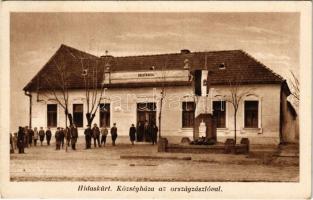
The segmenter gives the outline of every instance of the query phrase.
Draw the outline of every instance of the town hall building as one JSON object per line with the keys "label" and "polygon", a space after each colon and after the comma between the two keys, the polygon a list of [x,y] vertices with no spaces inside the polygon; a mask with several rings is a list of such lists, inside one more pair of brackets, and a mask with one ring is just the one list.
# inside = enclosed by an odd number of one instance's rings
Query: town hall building
{"label": "town hall building", "polygon": [[[29,122],[31,127],[50,127],[53,132],[59,127],[69,125],[64,106],[66,103],[68,112],[71,113],[73,122],[78,128],[81,136],[88,123],[85,115],[92,105],[97,107],[92,123],[101,127],[105,126],[112,127],[115,122],[118,129],[118,134],[128,136],[129,127],[133,124],[138,128],[141,124],[150,123],[157,125],[162,136],[168,138],[170,142],[178,142],[184,137],[188,137],[192,140],[201,136],[211,137],[207,130],[203,136],[202,128],[207,116],[214,118],[214,125],[206,128],[216,127],[215,138],[220,142],[224,142],[228,138],[233,138],[236,130],[237,138],[248,138],[252,144],[278,144],[283,141],[293,142],[298,140],[297,130],[290,125],[295,123],[296,114],[287,100],[290,93],[287,83],[283,78],[242,50],[213,51],[205,52],[194,52],[184,49],[177,53],[151,55],[116,57],[109,55],[98,57],[62,44],[57,51],[28,84],[23,89],[30,101],[29,108]],[[234,116],[235,111],[234,102],[237,102],[237,114]],[[90,76],[90,82],[85,79]],[[60,99],[53,98],[58,95]],[[91,71],[91,66],[95,67]]]}

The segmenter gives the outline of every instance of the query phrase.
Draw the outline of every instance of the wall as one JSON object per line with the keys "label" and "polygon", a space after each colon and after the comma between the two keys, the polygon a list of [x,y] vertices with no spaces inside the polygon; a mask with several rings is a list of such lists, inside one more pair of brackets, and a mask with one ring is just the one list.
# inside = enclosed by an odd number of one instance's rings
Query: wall
{"label": "wall", "polygon": [[[118,135],[128,135],[129,128],[132,123],[136,124],[137,120],[137,103],[142,102],[156,102],[157,108],[156,113],[157,117],[156,122],[158,127],[159,124],[158,119],[160,104],[160,94],[161,88],[114,88],[105,90],[104,97],[107,99],[100,102],[105,103],[111,103],[111,113],[110,126],[112,126],[114,122],[117,123],[118,131]],[[181,86],[177,87],[165,88],[165,97],[163,101],[162,118],[162,134],[169,136],[187,136],[192,137],[192,129],[182,129],[182,114],[181,110],[182,106],[181,102],[185,99],[189,101],[193,101],[193,98],[183,97],[190,95],[192,91],[190,87]],[[50,98],[40,94],[38,98],[45,101],[36,102],[37,94],[33,92],[33,100],[32,104],[33,110],[33,115],[32,119],[33,127],[38,127],[42,126],[46,128],[47,124],[47,104],[53,102],[46,100]],[[75,103],[84,103],[84,113],[87,109],[84,91],[82,90],[70,91],[69,98],[69,109],[72,113],[72,105]],[[58,105],[58,126],[63,127],[65,126],[65,120],[64,111],[61,106]],[[99,109],[93,122],[99,124]],[[79,134],[82,136],[84,128],[79,128]],[[84,127],[87,127],[87,121],[84,115]],[[55,132],[55,127],[51,129]]]}
{"label": "wall", "polygon": [[281,120],[282,126],[282,138],[283,142],[292,143],[298,143],[299,141],[299,116],[294,116],[291,111],[287,104],[287,97],[285,93],[283,92],[281,96],[282,101],[281,108],[282,116]]}
{"label": "wall", "polygon": [[[244,128],[244,110],[243,101],[241,102],[237,116],[237,133],[238,143],[242,137],[248,137],[252,144],[279,144],[279,126],[280,104],[280,85],[250,85],[248,86],[243,86],[242,89],[251,89],[251,95],[243,98],[246,100],[259,100],[259,128],[255,129],[248,129]],[[129,128],[132,123],[136,124],[137,120],[137,113],[136,108],[138,102],[157,102],[157,125],[159,125],[158,121],[159,109],[160,105],[159,101],[161,88],[144,88],[119,88],[109,89],[105,91],[105,97],[111,100],[104,100],[111,103],[111,126],[116,121],[119,135],[128,135]],[[162,135],[168,138],[170,142],[179,142],[181,137],[188,136],[191,140],[193,137],[193,128],[182,128],[182,109],[181,101],[193,101],[193,98],[187,96],[192,94],[192,87],[184,86],[165,88],[165,97],[162,112]],[[219,142],[223,142],[228,138],[234,138],[234,124],[233,109],[230,103],[226,103],[226,128],[221,129],[217,129],[217,138]],[[36,93],[33,93],[33,127],[46,126],[47,117],[46,108],[46,104],[50,101],[36,102]],[[72,103],[84,103],[84,112],[86,111],[86,107],[83,90],[70,91],[70,103],[69,110],[72,111]],[[229,95],[229,89],[225,86],[214,86],[214,91],[210,94],[214,100],[219,100],[222,96]],[[64,110],[58,105],[58,126],[65,126]],[[99,110],[93,122],[99,124]],[[83,128],[79,128],[79,135],[83,134]],[[87,125],[86,118],[84,118],[84,127]],[[41,95],[40,95],[40,99],[48,99]]]}
{"label": "wall", "polygon": [[[244,97],[239,106],[237,116],[237,142],[240,142],[240,139],[244,137],[248,137],[251,144],[279,144],[279,134],[280,100],[280,85],[265,84],[263,85],[253,85],[241,86],[239,90],[239,94],[243,91],[250,91],[249,94],[252,94]],[[253,129],[251,128],[244,128],[244,100],[259,100],[259,107],[258,128]],[[228,101],[226,104],[226,128],[217,128],[217,135],[218,141],[223,142],[228,138],[234,138],[235,133],[234,130],[234,110],[232,105]],[[224,98],[230,95],[230,89],[226,86],[214,86],[213,93],[213,100],[219,100]]]}

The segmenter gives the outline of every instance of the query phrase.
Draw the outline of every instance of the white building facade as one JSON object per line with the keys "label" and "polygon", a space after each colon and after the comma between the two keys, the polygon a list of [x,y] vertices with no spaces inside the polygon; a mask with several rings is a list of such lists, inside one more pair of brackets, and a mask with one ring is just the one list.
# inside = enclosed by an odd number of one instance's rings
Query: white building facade
{"label": "white building facade", "polygon": [[[171,62],[168,62],[167,69],[155,68],[156,63],[148,64],[147,69],[129,70],[119,70],[104,72],[102,84],[106,85],[98,91],[103,90],[103,94],[92,124],[96,123],[101,127],[105,126],[112,127],[113,123],[117,123],[118,135],[123,136],[128,136],[130,127],[133,123],[137,128],[143,123],[147,122],[161,125],[160,132],[163,137],[167,137],[170,142],[180,142],[181,138],[188,137],[192,140],[200,136],[194,133],[195,120],[200,113],[210,114],[214,117],[216,125],[216,137],[218,142],[224,142],[228,138],[234,138],[235,131],[234,120],[234,107],[229,100],[231,96],[230,87],[226,80],[222,80],[227,73],[231,75],[234,71],[226,72],[233,69],[228,57],[225,62],[215,62],[216,69],[210,70],[208,56],[203,57],[203,66],[199,67],[204,75],[200,78],[199,85],[195,82],[195,75],[192,69],[186,67],[186,55],[193,65],[197,61],[191,57],[191,53],[187,52],[180,68],[175,67],[171,68]],[[282,108],[281,103],[288,94],[289,89],[283,89],[284,81],[278,75],[273,75],[274,82],[269,76],[269,81],[265,80],[254,82],[253,77],[261,76],[263,72],[258,75],[258,70],[255,74],[247,78],[238,86],[238,91],[247,91],[240,100],[236,117],[236,128],[237,138],[248,138],[252,144],[279,144],[283,135],[282,130],[287,122],[282,122]],[[24,89],[30,97],[30,126],[35,127],[50,127],[54,132],[57,127],[63,127],[67,124],[64,109],[60,104],[53,99],[53,95],[47,93],[45,89],[37,90],[33,87],[34,78]],[[68,110],[73,116],[73,121],[76,125],[81,136],[88,123],[85,116],[87,108],[86,97],[84,88],[73,88],[68,91]],[[200,86],[202,92],[200,96],[195,95],[196,88]],[[160,103],[162,90],[164,95],[162,103],[162,112],[160,112],[161,105]],[[264,67],[268,74],[274,73]],[[147,59],[143,55],[141,64]]]}

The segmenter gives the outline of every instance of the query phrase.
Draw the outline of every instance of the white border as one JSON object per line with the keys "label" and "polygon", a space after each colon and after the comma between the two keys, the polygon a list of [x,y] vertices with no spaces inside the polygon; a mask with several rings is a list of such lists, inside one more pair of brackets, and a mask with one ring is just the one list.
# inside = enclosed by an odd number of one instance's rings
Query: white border
{"label": "white border", "polygon": [[[312,75],[312,43],[311,39],[312,31],[311,9],[312,5],[311,2],[296,2],[292,1],[266,2],[261,1],[253,2],[244,1],[232,2],[223,1],[219,2],[212,1],[208,2],[150,2],[123,2],[119,1],[113,2],[32,2],[18,1],[20,2],[2,2],[1,13],[1,67],[0,71],[1,99],[0,115],[1,125],[1,141],[4,141],[1,146],[1,191],[2,197],[54,197],[91,198],[95,197],[108,198],[197,198],[265,198],[309,198],[311,185],[311,151],[311,99],[312,95],[311,91]],[[21,183],[15,182],[9,182],[9,146],[8,142],[9,124],[8,118],[10,111],[10,54],[8,50],[10,45],[9,34],[9,12],[35,12],[41,12],[301,12],[300,51],[300,83],[301,87],[300,118],[300,182],[298,183],[235,183],[227,182],[217,183],[171,182],[167,183],[159,182],[145,182],[144,185],[152,185],[156,186],[165,185],[169,186],[214,185],[221,185],[223,189],[223,193],[172,193],[168,192],[160,193],[113,193],[77,192],[77,186],[83,182],[25,182]],[[106,182],[102,183],[94,182],[87,182],[91,185],[96,185],[98,184],[115,186],[121,182]],[[124,185],[138,185],[140,182],[123,182]]]}

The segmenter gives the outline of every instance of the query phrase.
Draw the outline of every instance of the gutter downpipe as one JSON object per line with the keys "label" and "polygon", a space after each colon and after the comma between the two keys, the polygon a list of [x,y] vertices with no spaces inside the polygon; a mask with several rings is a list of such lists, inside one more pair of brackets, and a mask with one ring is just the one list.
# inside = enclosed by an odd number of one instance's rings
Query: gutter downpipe
{"label": "gutter downpipe", "polygon": [[30,92],[26,90],[24,90],[24,94],[29,97],[29,127],[32,128],[32,96]]}

